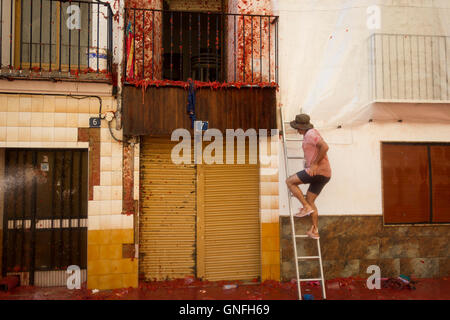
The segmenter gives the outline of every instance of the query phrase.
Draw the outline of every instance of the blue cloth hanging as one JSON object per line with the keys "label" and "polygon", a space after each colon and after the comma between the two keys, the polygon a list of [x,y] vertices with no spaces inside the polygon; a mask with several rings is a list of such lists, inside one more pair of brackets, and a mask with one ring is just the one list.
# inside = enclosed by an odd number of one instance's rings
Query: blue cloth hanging
{"label": "blue cloth hanging", "polygon": [[193,130],[194,126],[194,122],[196,121],[195,108],[195,92],[194,85],[193,81],[189,80],[189,91],[188,96],[187,113],[188,113],[191,120],[191,127]]}

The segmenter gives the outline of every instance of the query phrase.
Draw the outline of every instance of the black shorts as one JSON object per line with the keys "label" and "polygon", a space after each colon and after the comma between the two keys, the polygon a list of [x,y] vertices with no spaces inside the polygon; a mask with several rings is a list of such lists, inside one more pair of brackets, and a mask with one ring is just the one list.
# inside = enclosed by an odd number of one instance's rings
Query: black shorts
{"label": "black shorts", "polygon": [[311,176],[304,170],[297,172],[297,174],[298,178],[305,184],[310,184],[308,191],[313,193],[317,195],[319,195],[325,185],[329,182],[330,178],[331,177],[326,177],[322,175],[319,175]]}

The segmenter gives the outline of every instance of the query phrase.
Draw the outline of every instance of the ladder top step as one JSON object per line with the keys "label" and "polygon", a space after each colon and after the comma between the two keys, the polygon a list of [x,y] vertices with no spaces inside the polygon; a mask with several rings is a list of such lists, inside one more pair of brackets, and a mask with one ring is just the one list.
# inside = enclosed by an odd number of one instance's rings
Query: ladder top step
{"label": "ladder top step", "polygon": [[302,156],[289,156],[286,158],[291,159],[304,159],[304,157]]}
{"label": "ladder top step", "polygon": [[303,141],[303,139],[299,138],[287,138],[284,140],[289,141]]}
{"label": "ladder top step", "polygon": [[317,256],[300,256],[299,255],[298,260],[307,259],[318,259],[321,257]]}

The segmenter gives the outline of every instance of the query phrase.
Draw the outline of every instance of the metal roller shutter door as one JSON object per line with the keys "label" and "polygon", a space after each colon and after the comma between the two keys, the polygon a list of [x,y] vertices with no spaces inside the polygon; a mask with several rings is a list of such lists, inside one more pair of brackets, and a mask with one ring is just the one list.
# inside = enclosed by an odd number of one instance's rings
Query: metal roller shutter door
{"label": "metal roller shutter door", "polygon": [[[260,277],[261,271],[260,226],[259,201],[259,165],[236,165],[203,165],[201,170],[203,170],[203,211],[204,220],[203,224],[204,244],[204,278],[211,281],[226,280],[250,280]],[[202,191],[198,189],[199,196]]]}
{"label": "metal roller shutter door", "polygon": [[141,207],[139,232],[140,238],[140,257],[139,264],[140,272],[146,280],[159,280],[179,278],[195,274],[196,208],[196,174],[195,165],[177,165],[173,164],[170,157],[172,148],[176,143],[167,138],[156,138],[142,137],[140,164],[140,203]]}

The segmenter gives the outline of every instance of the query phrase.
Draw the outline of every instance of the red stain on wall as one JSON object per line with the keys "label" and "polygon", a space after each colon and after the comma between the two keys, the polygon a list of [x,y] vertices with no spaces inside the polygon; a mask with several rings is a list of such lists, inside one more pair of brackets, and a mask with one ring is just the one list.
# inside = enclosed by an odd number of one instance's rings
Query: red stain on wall
{"label": "red stain on wall", "polygon": [[[153,79],[161,79],[162,75],[163,48],[162,47],[162,13],[159,11],[133,10],[129,9],[125,18],[127,21],[126,26],[131,25],[131,30],[134,36],[133,46],[134,48],[134,79],[140,79],[148,78]],[[150,9],[157,9],[159,10],[163,8],[163,0],[127,0],[125,3],[127,8]]]}
{"label": "red stain on wall", "polygon": [[89,196],[88,200],[93,200],[93,187],[100,185],[100,128],[78,128],[78,142],[89,142]]}
{"label": "red stain on wall", "polygon": [[[278,88],[278,84],[274,81],[270,82],[259,82],[255,83],[247,82],[232,82],[234,81],[226,82],[208,82],[194,81],[194,86],[196,89],[207,88],[214,89],[237,88],[239,89],[246,86],[267,87]],[[189,82],[183,81],[161,80],[153,80],[149,79],[137,80],[130,79],[129,83],[137,87],[141,87],[144,93],[148,86],[163,87],[170,86],[175,87],[180,87],[186,89],[189,87]]]}
{"label": "red stain on wall", "polygon": [[128,144],[123,146],[123,175],[122,179],[123,189],[123,203],[122,214],[130,215],[135,213],[135,206],[133,194],[134,188],[134,147]]}
{"label": "red stain on wall", "polygon": [[[243,16],[227,16],[225,24],[227,32],[225,36],[226,41],[227,81],[239,83],[254,83],[263,82],[268,83],[276,81],[275,46],[275,17]],[[126,20],[131,23],[134,38],[132,46],[136,48],[133,52],[134,57],[133,72],[125,79],[129,82],[145,79],[162,80],[162,66],[164,50],[162,43],[162,13],[157,11],[128,10]],[[229,13],[260,15],[272,15],[271,0],[252,1],[248,0],[227,0],[226,6]],[[220,11],[222,7],[217,0],[203,1],[169,1],[170,9],[185,10],[190,11],[194,6],[197,11],[212,12],[216,6]],[[155,9],[162,9],[163,0],[126,0],[126,8]],[[212,43],[208,41],[207,46],[219,48],[220,39],[217,35]]]}
{"label": "red stain on wall", "polygon": [[[275,81],[275,17],[246,16],[228,17],[227,51],[228,67],[228,81],[255,82],[270,82]],[[271,0],[250,1],[248,0],[228,0],[228,11],[232,13],[258,15],[272,15]]]}

